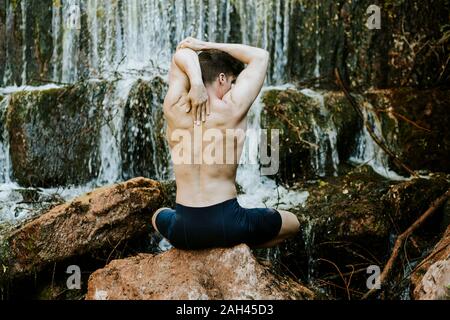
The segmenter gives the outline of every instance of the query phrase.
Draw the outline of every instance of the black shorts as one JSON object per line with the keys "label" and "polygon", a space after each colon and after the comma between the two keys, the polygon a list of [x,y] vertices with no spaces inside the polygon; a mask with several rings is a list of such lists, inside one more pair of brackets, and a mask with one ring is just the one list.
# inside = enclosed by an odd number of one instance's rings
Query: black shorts
{"label": "black shorts", "polygon": [[217,204],[205,207],[189,207],[177,203],[175,210],[171,209],[164,209],[159,212],[156,218],[156,225],[159,231],[175,248],[186,249],[200,249],[216,247],[230,247],[241,243],[245,243],[251,246],[262,244],[276,237],[281,229],[282,219],[280,214],[277,210],[268,208],[255,208],[249,209],[241,207],[236,198],[234,198]]}

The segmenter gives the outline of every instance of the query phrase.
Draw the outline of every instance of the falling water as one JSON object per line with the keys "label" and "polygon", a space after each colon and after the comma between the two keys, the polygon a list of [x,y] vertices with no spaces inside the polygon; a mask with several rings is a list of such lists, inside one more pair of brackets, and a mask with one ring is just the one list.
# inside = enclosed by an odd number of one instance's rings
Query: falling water
{"label": "falling water", "polygon": [[27,23],[27,0],[22,0],[21,2],[22,18],[22,22],[21,27],[23,43],[22,44],[22,76],[21,74],[22,85],[25,85],[27,82],[27,76],[26,78],[27,70],[27,60],[26,55],[27,49],[26,42],[27,44],[26,38],[27,40],[27,27],[26,29]]}
{"label": "falling water", "polygon": [[241,157],[236,179],[238,184],[242,187],[244,193],[238,196],[239,203],[245,207],[272,207],[282,209],[288,209],[304,204],[309,194],[305,191],[301,192],[287,190],[284,186],[277,185],[275,181],[261,174],[259,164],[259,147],[261,124],[261,113],[264,107],[261,98],[265,91],[275,89],[284,90],[292,86],[286,85],[285,86],[269,87],[264,87],[249,112],[248,117],[248,128],[247,132],[251,134],[246,139]]}
{"label": "falling water", "polygon": [[315,24],[316,42],[316,63],[314,71],[314,76],[317,78],[321,77],[320,76],[320,62],[322,58],[320,54],[320,38],[319,13],[319,2],[320,1],[316,0],[316,20]]}
{"label": "falling water", "polygon": [[0,117],[1,129],[0,136],[1,134],[0,143],[0,183],[11,183],[11,162],[9,148],[9,133],[6,127],[6,118],[7,108],[10,101],[10,97],[6,96],[3,100],[0,101]]}
{"label": "falling water", "polygon": [[[98,0],[54,0],[52,26],[53,44],[53,81],[73,82],[79,79],[83,68],[87,68],[89,77],[97,77],[108,78],[116,72],[139,75],[146,74],[163,73],[167,71],[171,57],[178,42],[188,36],[195,36],[204,40],[220,42],[241,41],[246,44],[263,47],[274,54],[268,78],[273,83],[280,83],[285,80],[290,26],[291,0],[282,1],[238,0],[152,0],[146,1],[130,0],[125,2],[121,0],[106,1]],[[240,30],[233,29],[231,17],[236,12],[241,25]],[[77,16],[77,7],[80,13],[86,16],[86,23],[82,23],[81,18]],[[88,39],[87,47],[79,41],[82,34]]]}
{"label": "falling water", "polygon": [[[15,85],[17,84],[12,82],[13,74],[11,67],[11,60],[9,54],[8,41],[6,41],[5,46],[6,57],[5,58],[6,63],[5,67],[5,71],[3,77],[3,84],[8,84]],[[14,19],[14,17],[13,4],[10,2],[6,11],[6,34],[12,34]]]}
{"label": "falling water", "polygon": [[[382,176],[392,180],[402,181],[403,180],[409,180],[410,178],[404,177],[399,175],[394,171],[389,168],[388,156],[385,152],[372,138],[365,125],[364,124],[362,131],[359,132],[357,142],[357,147],[353,154],[350,156],[349,160],[357,164],[366,164],[373,168],[373,170]],[[362,110],[364,118],[364,122],[370,126],[376,137],[386,145],[388,145],[383,137],[381,121],[378,116],[373,110],[373,108],[370,103],[366,101],[362,101],[361,105],[363,106]]]}
{"label": "falling water", "polygon": [[[63,12],[62,16],[63,20],[58,23],[52,23],[52,25],[58,25],[62,27],[62,32],[56,30],[56,35],[62,33],[62,56],[60,60],[55,62],[59,62],[62,64],[61,69],[62,70],[61,81],[67,83],[75,82],[78,78],[78,59],[80,54],[78,50],[79,46],[80,30],[80,23],[79,8],[80,4],[79,0],[68,0],[63,2],[62,8]],[[58,65],[57,63],[54,67],[55,69]],[[59,15],[60,19],[61,15]]]}
{"label": "falling water", "polygon": [[309,89],[304,89],[300,91],[305,95],[314,99],[317,103],[319,107],[321,117],[325,118],[325,126],[322,127],[317,124],[313,116],[310,118],[314,137],[314,142],[319,148],[312,148],[311,164],[318,176],[322,177],[326,175],[326,168],[328,155],[331,155],[331,161],[333,168],[333,175],[337,177],[338,173],[339,158],[337,146],[337,130],[330,113],[325,107],[324,98],[323,94]]}
{"label": "falling water", "polygon": [[109,91],[106,95],[102,104],[103,108],[103,120],[100,133],[100,143],[99,147],[101,163],[100,170],[97,180],[98,184],[110,184],[118,181],[122,170],[121,164],[122,162],[120,149],[122,133],[124,113],[124,109],[129,93],[134,82],[132,79],[118,81],[111,86]]}

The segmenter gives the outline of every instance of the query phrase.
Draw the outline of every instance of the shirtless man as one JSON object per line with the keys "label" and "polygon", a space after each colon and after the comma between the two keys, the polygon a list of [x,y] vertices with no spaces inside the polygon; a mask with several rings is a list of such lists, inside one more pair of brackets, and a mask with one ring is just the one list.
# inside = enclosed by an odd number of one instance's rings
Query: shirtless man
{"label": "shirtless man", "polygon": [[[240,156],[244,145],[248,111],[262,88],[268,67],[269,53],[262,49],[239,44],[228,44],[205,42],[190,37],[180,43],[173,57],[169,73],[169,87],[164,103],[164,114],[167,121],[167,137],[172,156],[177,187],[175,208],[159,208],[152,217],[153,227],[176,248],[187,249],[201,249],[211,247],[230,247],[240,243],[245,243],[252,247],[271,247],[296,234],[299,229],[299,222],[295,215],[290,212],[268,208],[257,208],[249,209],[241,207],[237,201],[235,179]],[[198,157],[211,147],[215,150],[215,155],[232,156],[233,161],[213,162],[203,161]],[[217,133],[205,143],[204,135],[208,130]],[[230,139],[226,132],[237,132],[236,136]]]}

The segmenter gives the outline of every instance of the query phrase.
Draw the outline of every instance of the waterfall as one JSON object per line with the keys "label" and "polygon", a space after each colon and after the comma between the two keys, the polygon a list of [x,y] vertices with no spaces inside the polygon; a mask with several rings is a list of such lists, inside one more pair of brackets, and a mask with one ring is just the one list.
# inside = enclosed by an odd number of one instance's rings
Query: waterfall
{"label": "waterfall", "polygon": [[319,2],[320,1],[316,0],[316,21],[315,26],[316,40],[316,63],[314,71],[314,76],[317,78],[321,77],[320,76],[320,62],[322,58],[320,54],[320,40],[319,11]]}
{"label": "waterfall", "polygon": [[[377,173],[389,179],[398,181],[409,180],[411,177],[404,177],[399,175],[394,171],[389,168],[388,160],[388,156],[380,146],[374,142],[365,125],[364,124],[362,131],[358,132],[357,144],[357,148],[350,157],[349,160],[357,164],[367,164]],[[372,130],[379,140],[386,145],[389,146],[383,136],[381,121],[378,116],[373,110],[372,106],[368,101],[363,101],[359,104],[363,106],[362,111],[364,118],[364,122],[368,124],[372,129]],[[398,129],[396,124],[396,130]]]}
{"label": "waterfall", "polygon": [[97,182],[99,185],[106,184],[111,184],[119,180],[122,170],[121,163],[122,163],[120,147],[121,143],[124,112],[124,106],[127,101],[129,93],[134,82],[131,78],[126,80],[121,80],[111,86],[109,91],[105,96],[103,103],[103,119],[100,134],[100,145],[99,145],[101,164]]}
{"label": "waterfall", "polygon": [[[252,107],[249,114],[249,135],[246,141],[237,174],[237,181],[245,193],[238,196],[241,205],[251,207],[268,206],[287,209],[303,204],[309,194],[285,189],[273,180],[261,175],[258,155],[260,120],[263,107],[260,96],[268,89],[286,89],[290,85],[278,86],[289,80],[287,71],[290,33],[294,1],[226,0],[52,0],[51,22],[48,27],[51,32],[51,75],[55,82],[74,83],[81,79],[108,80],[108,89],[103,99],[103,122],[100,128],[98,151],[100,164],[98,176],[88,185],[66,188],[57,192],[69,197],[98,185],[113,183],[121,179],[123,161],[121,153],[124,121],[124,106],[130,98],[130,90],[138,79],[150,79],[155,75],[167,74],[170,60],[177,43],[187,36],[195,36],[204,40],[223,42],[239,42],[264,48],[270,52],[271,60],[266,85]],[[32,78],[28,73],[33,65],[27,60],[31,54],[26,46],[30,21],[31,0],[22,0],[17,9],[11,0],[6,9],[5,31],[13,36],[15,25],[20,25],[22,38],[17,51],[21,57],[10,57],[12,50],[7,46],[13,46],[16,39],[6,38],[6,63],[3,78],[3,85],[15,85],[0,90],[0,94],[7,95],[0,103],[0,111],[2,115],[2,136],[0,140],[0,180],[2,188],[10,184],[9,190],[20,188],[11,180],[11,167],[8,132],[4,128],[5,121],[4,116],[10,100],[9,94],[18,90],[41,90],[56,86],[29,87],[25,84]],[[323,94],[305,88],[301,93],[317,101],[321,118],[311,117],[310,122],[314,141],[319,149],[311,149],[311,165],[319,176],[325,176],[327,167],[331,161],[333,176],[337,175],[339,162],[336,137],[337,131],[330,114],[325,108]],[[359,163],[367,163],[378,173],[394,180],[404,179],[388,168],[387,156],[372,140],[364,127],[358,138],[358,146],[350,160]],[[317,38],[315,76],[320,76],[319,0],[314,4],[317,12],[315,24]],[[160,179],[171,173],[171,168],[161,163],[154,152],[152,160],[155,167],[155,178]],[[381,123],[371,110],[363,110],[367,120],[381,137]],[[150,145],[155,146],[161,137],[153,132],[145,137]],[[156,108],[151,108],[147,125],[154,127]],[[152,106],[160,104],[157,93],[152,93]],[[18,212],[6,214],[11,217],[26,216]],[[44,189],[42,193],[51,193],[53,189]],[[14,81],[21,82],[22,87],[16,87]],[[87,169],[92,171],[92,162]]]}
{"label": "waterfall", "polygon": [[[79,50],[80,28],[80,4],[79,0],[68,0],[63,2],[63,7],[62,23],[58,24],[62,27],[62,55],[61,60],[62,68],[61,66],[62,73],[60,81],[67,83],[74,83],[78,78],[78,59],[80,54]],[[59,30],[56,34],[60,34]],[[54,24],[57,25],[56,21]]]}
{"label": "waterfall", "polygon": [[61,5],[59,1],[54,1],[52,9],[52,41],[53,49],[52,58],[51,62],[53,67],[52,72],[52,79],[58,79],[59,69],[58,71],[58,66],[61,59],[60,55],[58,51],[58,45],[60,37],[61,29],[61,24],[60,7]]}
{"label": "waterfall", "polygon": [[273,87],[266,87],[262,89],[255,102],[251,108],[248,115],[248,125],[246,141],[245,141],[236,178],[237,183],[242,187],[244,194],[237,195],[240,204],[245,207],[271,207],[281,209],[289,209],[304,204],[309,194],[306,191],[300,192],[288,190],[282,186],[276,184],[276,182],[266,176],[261,175],[259,164],[259,150],[258,148],[260,140],[261,120],[261,113],[264,107],[261,98],[265,91],[276,89],[283,90],[292,87],[289,85]]}
{"label": "waterfall", "polygon": [[302,89],[300,92],[316,101],[319,107],[320,114],[325,120],[325,126],[323,127],[319,126],[312,115],[310,119],[314,137],[314,142],[319,148],[311,148],[311,164],[318,176],[324,177],[326,174],[326,166],[329,153],[331,156],[331,161],[333,168],[333,175],[337,177],[338,173],[339,158],[337,146],[337,130],[329,112],[325,107],[324,98],[323,94],[309,89]]}
{"label": "waterfall", "polygon": [[[12,83],[13,74],[11,66],[11,61],[9,53],[9,43],[10,42],[6,41],[5,46],[6,57],[5,58],[6,63],[5,67],[5,71],[3,77],[3,83],[6,84],[12,84],[16,85],[16,83]],[[5,27],[6,34],[12,34],[14,19],[14,15],[13,6],[11,2],[10,2],[7,8],[6,13],[6,29]]]}
{"label": "waterfall", "polygon": [[28,14],[27,7],[27,0],[22,0],[20,4],[21,4],[21,11],[22,21],[21,25],[22,37],[22,65],[23,63],[22,70],[22,76],[21,74],[22,85],[25,85],[27,82],[27,54],[26,56],[27,50],[26,42],[27,36],[27,12]]}
{"label": "waterfall", "polygon": [[[72,83],[85,74],[90,78],[108,78],[117,72],[136,75],[149,75],[166,72],[177,43],[189,36],[194,36],[204,40],[220,42],[241,41],[246,44],[262,47],[273,53],[272,64],[268,78],[270,83],[283,83],[287,75],[288,50],[291,0],[282,1],[238,0],[153,0],[146,1],[132,0],[115,0],[111,1],[97,0],[55,0],[52,8],[53,12],[51,25],[53,38],[53,81]],[[231,22],[231,15],[237,13],[241,26],[240,30],[233,30]],[[80,42],[82,37],[87,38],[87,42]],[[80,15],[87,16],[84,23]]]}
{"label": "waterfall", "polygon": [[0,122],[1,128],[0,136],[1,134],[0,143],[0,183],[11,183],[11,172],[12,174],[11,166],[11,162],[9,148],[9,134],[6,128],[6,118],[7,108],[10,101],[10,97],[6,96],[3,100],[0,101]]}

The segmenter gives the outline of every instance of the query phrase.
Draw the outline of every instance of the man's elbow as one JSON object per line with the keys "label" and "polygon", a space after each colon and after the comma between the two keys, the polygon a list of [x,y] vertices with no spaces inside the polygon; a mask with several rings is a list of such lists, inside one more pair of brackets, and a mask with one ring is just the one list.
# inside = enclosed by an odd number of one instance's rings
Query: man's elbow
{"label": "man's elbow", "polygon": [[258,47],[257,56],[259,59],[268,60],[270,55],[268,51],[264,49],[260,48],[259,49]]}
{"label": "man's elbow", "polygon": [[270,55],[268,51],[264,49],[259,48],[257,56],[257,59],[259,64],[268,65],[270,57]]}
{"label": "man's elbow", "polygon": [[269,52],[267,50],[261,49],[261,50],[258,55],[257,62],[260,67],[265,69],[267,70],[269,64],[270,56]]}

